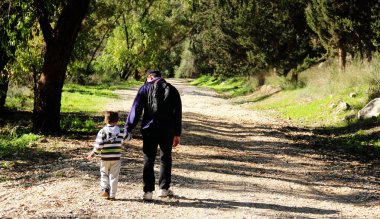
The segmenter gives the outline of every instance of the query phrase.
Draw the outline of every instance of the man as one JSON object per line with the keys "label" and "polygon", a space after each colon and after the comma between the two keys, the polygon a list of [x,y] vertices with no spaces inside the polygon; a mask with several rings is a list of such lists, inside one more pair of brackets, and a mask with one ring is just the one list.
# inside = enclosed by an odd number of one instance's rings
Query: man
{"label": "man", "polygon": [[[182,106],[180,96],[178,90],[164,80],[158,70],[148,70],[146,74],[146,83],[139,89],[125,124],[126,137],[130,138],[130,134],[137,124],[144,110],[144,113],[141,124],[141,131],[143,138],[144,167],[143,172],[144,191],[143,200],[152,200],[153,192],[155,189],[154,166],[158,145],[160,146],[160,170],[158,183],[160,190],[159,196],[162,197],[172,196],[174,192],[170,189],[172,164],[172,147],[176,147],[180,143],[180,139],[182,122]],[[151,100],[155,98],[154,93],[157,88],[165,89],[166,101],[160,100]],[[162,102],[159,107],[165,111],[159,113],[167,116],[158,115],[152,112],[153,102]]]}

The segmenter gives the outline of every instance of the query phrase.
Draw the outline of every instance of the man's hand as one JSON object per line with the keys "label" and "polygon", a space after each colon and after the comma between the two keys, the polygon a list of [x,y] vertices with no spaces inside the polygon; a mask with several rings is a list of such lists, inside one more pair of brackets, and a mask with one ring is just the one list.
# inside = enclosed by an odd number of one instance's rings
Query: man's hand
{"label": "man's hand", "polygon": [[173,141],[173,145],[171,146],[175,147],[179,145],[180,141],[180,136],[174,136]]}

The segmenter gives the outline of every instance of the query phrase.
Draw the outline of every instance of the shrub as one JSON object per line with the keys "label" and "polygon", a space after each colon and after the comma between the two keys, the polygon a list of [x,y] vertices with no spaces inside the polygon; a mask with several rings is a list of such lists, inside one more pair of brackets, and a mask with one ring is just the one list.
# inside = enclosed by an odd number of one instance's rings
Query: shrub
{"label": "shrub", "polygon": [[6,135],[2,134],[0,141],[0,158],[15,157],[15,155],[20,154],[27,152],[28,146],[29,145],[40,138],[40,136],[33,134],[23,134],[19,136],[15,135]]}

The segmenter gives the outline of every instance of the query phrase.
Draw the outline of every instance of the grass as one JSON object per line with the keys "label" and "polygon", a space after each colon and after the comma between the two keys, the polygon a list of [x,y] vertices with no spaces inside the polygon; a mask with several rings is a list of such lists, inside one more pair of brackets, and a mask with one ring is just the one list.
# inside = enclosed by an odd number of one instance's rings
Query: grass
{"label": "grass", "polygon": [[[114,90],[123,89],[127,89],[136,84],[141,84],[141,82],[131,81],[133,82],[125,82],[114,84],[88,85],[66,84],[63,89],[61,104],[61,110],[62,114],[61,119],[61,129],[67,132],[84,133],[95,133],[99,130],[99,126],[103,124],[103,117],[98,114],[103,111],[103,107],[107,104],[118,99],[118,95],[113,93]],[[38,135],[17,133],[17,135],[12,133],[11,128],[1,127],[0,132],[6,134],[0,134],[0,159],[14,156],[17,154],[26,154],[30,149],[29,145],[40,138]],[[18,87],[12,87],[8,94],[6,106],[14,109],[31,111],[33,104],[33,99],[30,95],[30,91],[25,86],[21,89]],[[24,127],[27,125],[23,119],[19,121],[24,121],[22,125],[18,124],[11,124],[12,127]],[[8,121],[12,123],[14,121]]]}
{"label": "grass", "polygon": [[[108,103],[113,101],[119,97],[113,93],[114,90],[123,89],[127,89],[134,85],[139,85],[143,82],[133,81],[128,81],[126,82],[120,82],[112,84],[88,85],[69,84],[65,84],[63,88],[61,100],[61,112],[90,112],[90,113],[102,111],[102,107]],[[29,88],[25,87],[20,87],[11,85],[7,96],[6,103],[6,107],[12,109],[24,110],[31,111],[33,108],[33,97],[32,92]]]}
{"label": "grass", "polygon": [[61,121],[61,128],[66,131],[73,132],[91,133],[95,133],[98,129],[97,127],[102,124],[99,122],[95,122],[93,118],[82,117],[77,115],[65,115],[67,116],[62,116]]}
{"label": "grass", "polygon": [[[0,144],[0,159],[15,157],[21,156],[23,154],[27,153],[29,148],[33,142],[37,141],[40,137],[41,136],[37,135],[29,133],[30,134],[24,134],[12,136],[13,135],[3,134],[1,135]],[[4,167],[5,163],[3,163]]]}
{"label": "grass", "polygon": [[139,82],[133,81],[131,82],[125,82],[116,84],[86,85],[68,84],[64,86],[62,94],[61,107],[61,112],[86,112],[93,113],[97,112],[102,111],[104,106],[118,98],[118,95],[114,94],[112,91],[119,89],[127,89],[136,84],[142,84]]}
{"label": "grass", "polygon": [[204,75],[200,77],[191,82],[192,85],[199,86],[207,87],[212,89],[216,91],[225,96],[230,97],[240,96],[246,94],[247,94],[253,91],[257,84],[257,82],[252,79],[248,79],[244,77],[236,77],[230,78],[225,80],[220,77],[216,77],[207,75]]}
{"label": "grass", "polygon": [[[341,72],[337,70],[336,63],[331,62],[323,67],[312,67],[299,74],[299,82],[296,84],[292,84],[283,77],[273,76],[266,77],[266,85],[283,88],[280,92],[266,93],[257,89],[253,92],[248,92],[255,89],[255,82],[245,83],[246,78],[239,78],[224,80],[210,76],[203,76],[193,81],[193,85],[209,87],[230,97],[242,95],[247,95],[242,98],[244,103],[250,103],[252,110],[261,110],[270,112],[272,115],[285,120],[289,120],[296,125],[309,128],[317,133],[323,133],[324,137],[316,138],[316,142],[321,145],[338,145],[358,151],[365,151],[369,148],[378,151],[374,154],[379,154],[380,149],[379,130],[373,127],[379,126],[380,120],[360,121],[357,118],[357,112],[371,99],[380,95],[380,55],[378,54],[370,64],[359,61],[354,61],[347,65],[345,72]],[[339,110],[337,106],[342,102],[346,102],[351,107],[347,110]],[[247,84],[251,84],[252,89],[247,89],[241,92]],[[355,93],[355,97],[350,97],[350,93]]]}

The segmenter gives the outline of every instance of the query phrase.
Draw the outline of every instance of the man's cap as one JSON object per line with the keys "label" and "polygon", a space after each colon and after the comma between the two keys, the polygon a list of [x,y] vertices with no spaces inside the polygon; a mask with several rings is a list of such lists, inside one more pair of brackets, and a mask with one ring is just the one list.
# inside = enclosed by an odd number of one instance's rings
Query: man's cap
{"label": "man's cap", "polygon": [[154,74],[156,78],[157,77],[161,77],[161,74],[159,70],[154,70],[150,69],[146,71],[146,76],[148,76],[150,74]]}

